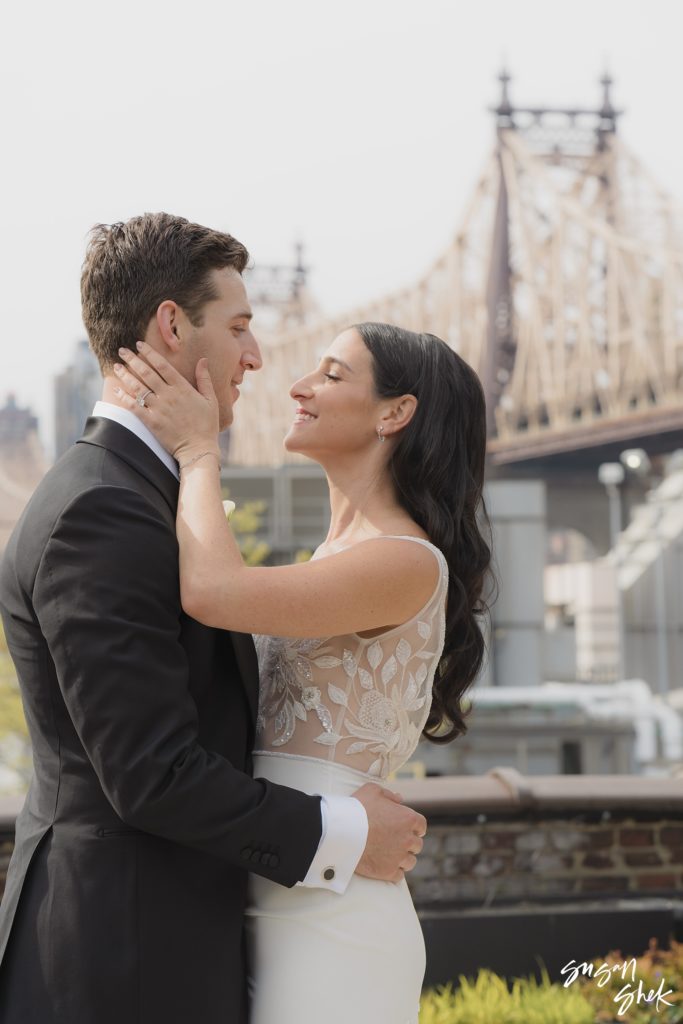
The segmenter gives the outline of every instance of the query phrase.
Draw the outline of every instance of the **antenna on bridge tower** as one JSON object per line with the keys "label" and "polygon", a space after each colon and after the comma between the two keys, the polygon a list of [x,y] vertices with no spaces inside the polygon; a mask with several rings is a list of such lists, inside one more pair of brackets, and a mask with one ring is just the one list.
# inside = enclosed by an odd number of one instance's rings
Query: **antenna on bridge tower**
{"label": "antenna on bridge tower", "polygon": [[504,65],[499,75],[498,79],[501,84],[501,99],[495,111],[498,117],[498,126],[502,128],[514,127],[513,114],[513,109],[510,101],[508,87],[512,79]]}
{"label": "antenna on bridge tower", "polygon": [[594,150],[596,137],[599,151],[604,147],[605,136],[616,132],[617,120],[622,112],[614,107],[611,96],[613,80],[607,69],[600,80],[602,88],[602,104],[599,108],[539,106],[514,106],[510,99],[509,86],[512,79],[505,66],[497,77],[501,87],[501,97],[497,107],[490,108],[496,116],[498,130],[516,130],[523,134],[527,142],[537,151],[554,147],[560,155],[566,155],[568,147],[580,145],[583,155],[590,147]]}
{"label": "antenna on bridge tower", "polygon": [[600,121],[597,129],[598,147],[600,151],[604,150],[606,143],[606,136],[616,133],[617,123],[617,118],[621,112],[616,110],[612,104],[611,95],[611,89],[613,81],[607,69],[606,69],[600,81],[603,88],[603,100],[599,112]]}

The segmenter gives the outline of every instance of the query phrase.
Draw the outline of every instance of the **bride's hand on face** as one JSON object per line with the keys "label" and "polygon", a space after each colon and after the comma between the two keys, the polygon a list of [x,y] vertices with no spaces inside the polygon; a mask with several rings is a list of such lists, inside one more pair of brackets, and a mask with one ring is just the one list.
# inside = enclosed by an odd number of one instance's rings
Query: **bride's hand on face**
{"label": "bride's hand on face", "polygon": [[137,342],[140,356],[127,349],[119,349],[119,358],[127,365],[115,364],[114,371],[119,382],[117,393],[123,405],[138,416],[150,429],[170,454],[179,460],[203,450],[217,450],[217,437],[219,430],[219,409],[206,358],[199,359],[196,369],[197,390],[161,355],[145,342]]}

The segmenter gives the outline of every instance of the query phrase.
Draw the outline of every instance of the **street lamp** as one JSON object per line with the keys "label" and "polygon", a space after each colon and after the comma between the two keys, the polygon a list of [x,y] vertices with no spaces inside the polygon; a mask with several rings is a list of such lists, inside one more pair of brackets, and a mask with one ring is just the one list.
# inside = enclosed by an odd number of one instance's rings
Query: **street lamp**
{"label": "street lamp", "polygon": [[625,477],[625,469],[621,462],[609,462],[600,464],[598,471],[598,479],[606,487],[609,503],[610,527],[610,543],[615,555],[617,630],[618,632],[617,673],[619,679],[623,679],[625,674],[623,607],[621,589],[619,583],[619,558],[617,544],[622,527],[621,506],[619,487],[623,482]]}
{"label": "street lamp", "polygon": [[621,518],[621,505],[619,487],[623,482],[625,477],[625,468],[620,462],[601,463],[598,469],[598,479],[606,488],[609,500],[610,520],[610,542],[612,547],[616,546],[617,539],[622,527]]}
{"label": "street lamp", "polygon": [[626,449],[619,454],[620,461],[626,469],[641,477],[647,477],[651,473],[652,465],[648,455],[644,449],[640,448],[635,448],[631,449]]}

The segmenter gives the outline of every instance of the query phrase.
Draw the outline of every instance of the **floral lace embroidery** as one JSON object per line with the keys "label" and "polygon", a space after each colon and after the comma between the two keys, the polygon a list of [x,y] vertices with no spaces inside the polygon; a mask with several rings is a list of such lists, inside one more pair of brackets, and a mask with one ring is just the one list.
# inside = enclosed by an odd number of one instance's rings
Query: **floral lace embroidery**
{"label": "floral lace embroidery", "polygon": [[257,751],[275,751],[287,745],[288,752],[333,760],[381,778],[402,765],[413,753],[429,714],[432,682],[443,647],[448,570],[444,556],[432,545],[417,538],[405,538],[428,546],[437,556],[441,570],[436,589],[426,606],[410,621],[371,639],[353,635],[312,639],[283,638],[259,635],[255,637],[260,669],[260,695],[257,725]]}

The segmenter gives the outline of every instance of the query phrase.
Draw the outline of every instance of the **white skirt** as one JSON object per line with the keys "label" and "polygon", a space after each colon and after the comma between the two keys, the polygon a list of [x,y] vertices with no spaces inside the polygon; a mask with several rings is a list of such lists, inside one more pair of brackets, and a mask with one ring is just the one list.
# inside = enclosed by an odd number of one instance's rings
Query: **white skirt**
{"label": "white skirt", "polygon": [[[298,886],[288,889],[251,873],[246,922],[250,972],[251,1024],[376,1024],[417,1024],[421,989],[425,970],[425,950],[422,932],[405,879],[398,884],[373,880],[355,874],[343,896],[327,890]],[[306,792],[349,795],[370,778],[345,766],[292,755],[267,754],[254,757],[254,775]]]}

